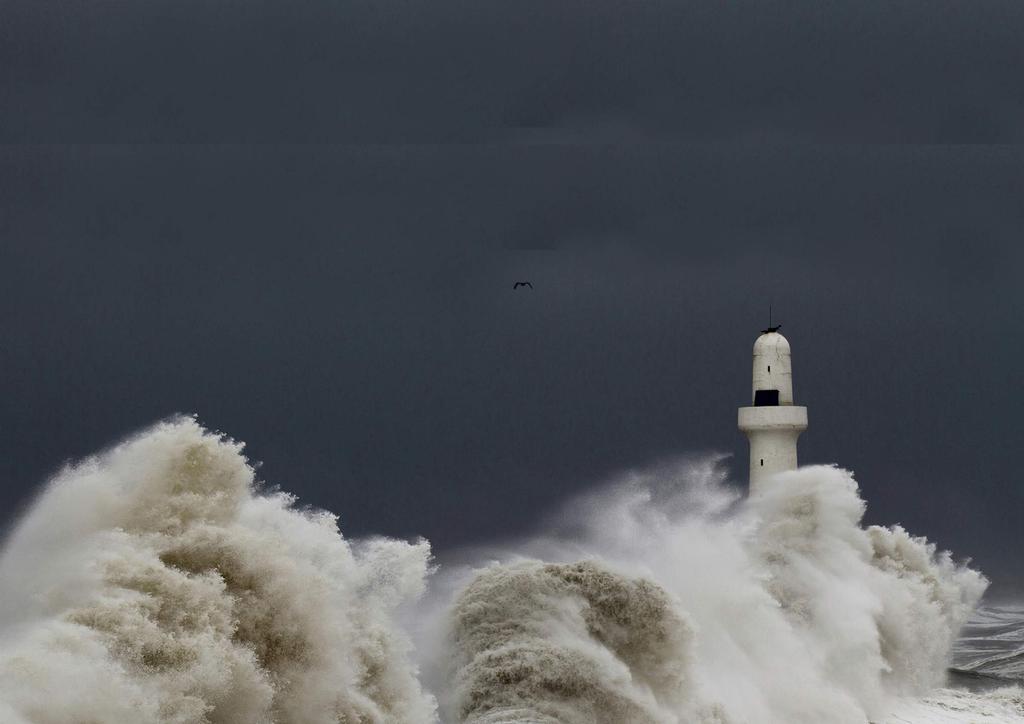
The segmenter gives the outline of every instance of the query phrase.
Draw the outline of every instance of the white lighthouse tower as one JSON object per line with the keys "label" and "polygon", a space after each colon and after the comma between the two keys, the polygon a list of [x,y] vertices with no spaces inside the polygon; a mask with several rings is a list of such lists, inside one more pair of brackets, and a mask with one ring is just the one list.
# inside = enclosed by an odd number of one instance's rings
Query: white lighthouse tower
{"label": "white lighthouse tower", "polygon": [[797,438],[808,426],[807,408],[793,405],[792,366],[790,345],[786,338],[778,333],[779,326],[762,331],[753,346],[752,406],[738,408],[738,427],[748,436],[750,448],[750,493],[755,495],[765,478],[776,473],[797,468]]}

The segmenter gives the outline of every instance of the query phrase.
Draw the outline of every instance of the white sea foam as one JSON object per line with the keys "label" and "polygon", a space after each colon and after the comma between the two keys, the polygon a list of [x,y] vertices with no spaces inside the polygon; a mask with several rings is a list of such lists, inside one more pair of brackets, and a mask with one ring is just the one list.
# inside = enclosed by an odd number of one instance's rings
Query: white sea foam
{"label": "white sea foam", "polygon": [[[940,689],[956,634],[985,589],[984,578],[900,528],[862,527],[864,507],[850,473],[830,467],[810,467],[782,475],[751,501],[726,484],[718,459],[681,461],[630,474],[554,512],[539,535],[467,554],[470,563],[448,565],[432,577],[429,596],[421,597],[431,564],[428,545],[380,539],[349,543],[341,535],[332,514],[299,510],[288,495],[258,490],[240,446],[185,419],[173,419],[55,476],[0,551],[0,724],[415,724],[431,722],[574,724],[784,723],[946,721],[957,712],[980,712],[990,721],[1013,721],[1021,709],[1019,687],[981,694]],[[415,630],[418,651],[403,631]],[[429,689],[442,699],[440,717]],[[426,671],[421,687],[417,661]]]}
{"label": "white sea foam", "polygon": [[[955,635],[986,588],[984,578],[900,528],[861,527],[864,506],[850,473],[830,467],[811,467],[780,475],[761,497],[745,501],[725,485],[715,460],[707,460],[636,473],[565,507],[544,535],[476,555],[501,561],[461,576],[465,586],[452,611],[449,636],[454,648],[454,686],[442,703],[450,721],[490,722],[863,722],[880,718],[904,696],[922,695],[942,683]],[[617,642],[646,640],[642,670]],[[673,678],[651,678],[651,670],[673,672]],[[574,561],[588,560],[584,574]]]}
{"label": "white sea foam", "polygon": [[1013,724],[1024,721],[1024,693],[1019,686],[1009,686],[981,693],[954,689],[940,689],[918,698],[907,697],[897,702],[890,710],[884,720],[884,724]]}
{"label": "white sea foam", "polygon": [[395,606],[421,592],[428,565],[429,546],[381,540],[354,547],[341,537],[332,514],[296,511],[289,495],[255,493],[252,471],[236,443],[208,433],[187,417],[163,423],[95,458],[60,472],[14,531],[0,557],[0,720],[5,724],[189,724],[332,723],[345,722],[409,724],[434,720],[434,701],[420,689],[406,639],[391,620]]}

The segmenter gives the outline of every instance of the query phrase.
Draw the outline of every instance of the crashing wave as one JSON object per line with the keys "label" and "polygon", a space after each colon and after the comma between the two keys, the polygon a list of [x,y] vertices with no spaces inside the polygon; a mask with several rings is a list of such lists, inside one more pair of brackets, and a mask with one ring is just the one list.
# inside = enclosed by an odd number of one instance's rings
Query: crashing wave
{"label": "crashing wave", "polygon": [[[524,551],[538,560],[488,565],[464,590],[451,611],[451,642],[457,652],[456,688],[446,705],[453,718],[467,722],[627,721],[634,722],[864,722],[881,716],[903,695],[922,694],[941,684],[955,635],[985,590],[985,578],[899,528],[861,527],[864,504],[848,471],[815,466],[780,475],[760,496],[743,502],[726,487],[713,461],[635,474],[604,492],[573,502],[550,533],[490,555],[511,560]],[[605,594],[622,602],[616,609],[623,613],[608,636],[599,602]],[[637,642],[645,655],[640,659],[622,641]],[[673,673],[652,679],[650,671]]]}
{"label": "crashing wave", "polygon": [[[351,543],[342,537],[332,514],[297,509],[289,495],[259,490],[239,444],[204,430],[191,418],[165,422],[118,446],[56,475],[0,551],[0,723],[13,724],[419,724],[438,721],[437,703],[419,682],[418,659],[448,721],[481,724],[637,724],[906,721],[893,711],[946,715],[960,707],[1011,713],[1020,709],[1019,687],[988,694],[936,690],[943,682],[954,639],[986,587],[985,578],[901,528],[862,527],[865,505],[849,472],[829,467],[810,467],[779,475],[748,501],[726,483],[719,461],[684,462],[637,472],[558,511],[548,532],[504,549],[481,552],[469,570],[451,565],[433,577],[433,594],[421,600],[430,566],[429,545],[380,539]],[[405,629],[433,632],[414,651]]]}
{"label": "crashing wave", "polygon": [[690,683],[688,653],[692,630],[664,591],[648,580],[629,578],[591,562],[560,564],[524,562],[509,566],[495,566],[481,574],[462,594],[453,613],[455,620],[454,643],[460,659],[456,683],[461,704],[458,719],[473,723],[524,722],[613,724],[619,722],[646,724],[673,721],[686,709]]}
{"label": "crashing wave", "polygon": [[297,511],[286,494],[258,494],[240,445],[205,431],[190,418],[167,421],[93,459],[64,470],[50,484],[5,545],[0,564],[0,713],[5,724],[67,724],[98,721],[107,724],[414,723],[434,720],[434,700],[419,687],[408,641],[391,620],[396,605],[421,593],[429,560],[429,546],[378,539],[355,549],[339,534],[333,514]]}

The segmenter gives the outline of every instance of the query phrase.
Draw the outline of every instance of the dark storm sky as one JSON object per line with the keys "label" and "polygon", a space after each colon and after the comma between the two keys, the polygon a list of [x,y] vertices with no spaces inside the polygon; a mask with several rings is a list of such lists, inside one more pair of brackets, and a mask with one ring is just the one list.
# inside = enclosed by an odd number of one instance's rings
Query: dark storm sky
{"label": "dark storm sky", "polygon": [[[9,0],[0,5],[0,316],[0,503],[7,523],[52,469],[173,412],[196,412],[203,422],[247,442],[263,478],[339,514],[346,533],[428,537],[440,548],[528,529],[546,508],[615,471],[690,451],[731,451],[737,480],[745,476],[746,443],[735,427],[735,409],[749,398],[750,346],[772,301],[795,350],[796,396],[810,408],[811,427],[800,442],[803,462],[837,462],[856,471],[875,522],[899,522],[974,560],[1007,591],[1020,586],[1024,485],[1021,481],[1024,185],[1024,96],[1024,7],[1018,2],[675,2],[403,0],[308,2],[147,0],[68,3]],[[531,279],[534,291],[511,291],[519,279]]]}

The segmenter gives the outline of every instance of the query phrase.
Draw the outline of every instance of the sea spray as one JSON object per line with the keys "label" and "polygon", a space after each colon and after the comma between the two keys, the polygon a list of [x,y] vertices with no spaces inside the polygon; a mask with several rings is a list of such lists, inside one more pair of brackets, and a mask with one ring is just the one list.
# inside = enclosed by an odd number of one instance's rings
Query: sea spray
{"label": "sea spray", "polygon": [[690,627],[662,589],[645,579],[632,579],[591,562],[556,564],[525,562],[514,565],[496,566],[482,573],[463,593],[455,610],[456,687],[460,703],[459,719],[482,724],[529,721],[569,724],[652,724],[677,720],[678,714],[688,708]]}
{"label": "sea spray", "polygon": [[[984,578],[900,528],[862,527],[864,505],[851,474],[833,467],[811,467],[778,476],[749,501],[727,482],[721,459],[685,460],[636,471],[550,513],[542,535],[469,553],[470,565],[449,565],[432,577],[430,595],[420,598],[431,563],[428,545],[380,539],[346,542],[330,513],[298,510],[288,494],[260,491],[239,446],[186,418],[168,421],[55,476],[0,551],[0,723],[5,724],[414,724],[436,721],[435,703],[417,680],[416,658],[425,668],[425,682],[443,701],[443,722],[565,724],[775,723],[880,722],[894,705],[918,712],[911,700],[941,683],[952,640],[985,588]],[[1020,689],[1006,689],[997,702],[946,692],[919,711],[989,706],[990,711],[1020,711]],[[414,655],[397,617],[416,627],[420,645]]]}
{"label": "sea spray", "polygon": [[5,724],[171,724],[331,724],[348,723],[413,724],[434,721],[434,700],[419,687],[407,640],[392,620],[395,606],[420,594],[428,568],[429,546],[377,539],[353,546],[340,536],[334,515],[296,510],[292,497],[279,493],[259,494],[240,445],[203,430],[194,420],[183,418],[162,423],[100,456],[68,468],[56,476],[6,542],[0,560],[0,717]]}
{"label": "sea spray", "polygon": [[[822,465],[779,475],[755,499],[745,500],[727,484],[718,460],[684,461],[631,474],[562,508],[542,535],[475,554],[482,560],[498,560],[468,577],[465,570],[449,574],[468,582],[449,613],[450,643],[456,650],[452,687],[442,701],[450,721],[493,722],[603,721],[601,712],[632,711],[631,716],[606,721],[707,722],[864,722],[883,715],[899,695],[921,694],[941,683],[954,637],[985,589],[985,578],[899,528],[861,527],[864,506],[850,473]],[[589,593],[561,583],[563,572],[579,567],[603,578],[606,590],[640,590],[662,605],[654,619],[678,632],[647,643],[644,666],[678,671],[679,681],[664,690],[602,633]],[[649,621],[637,611],[618,622],[623,636],[643,640]],[[541,649],[552,664],[550,681],[530,667]]]}

